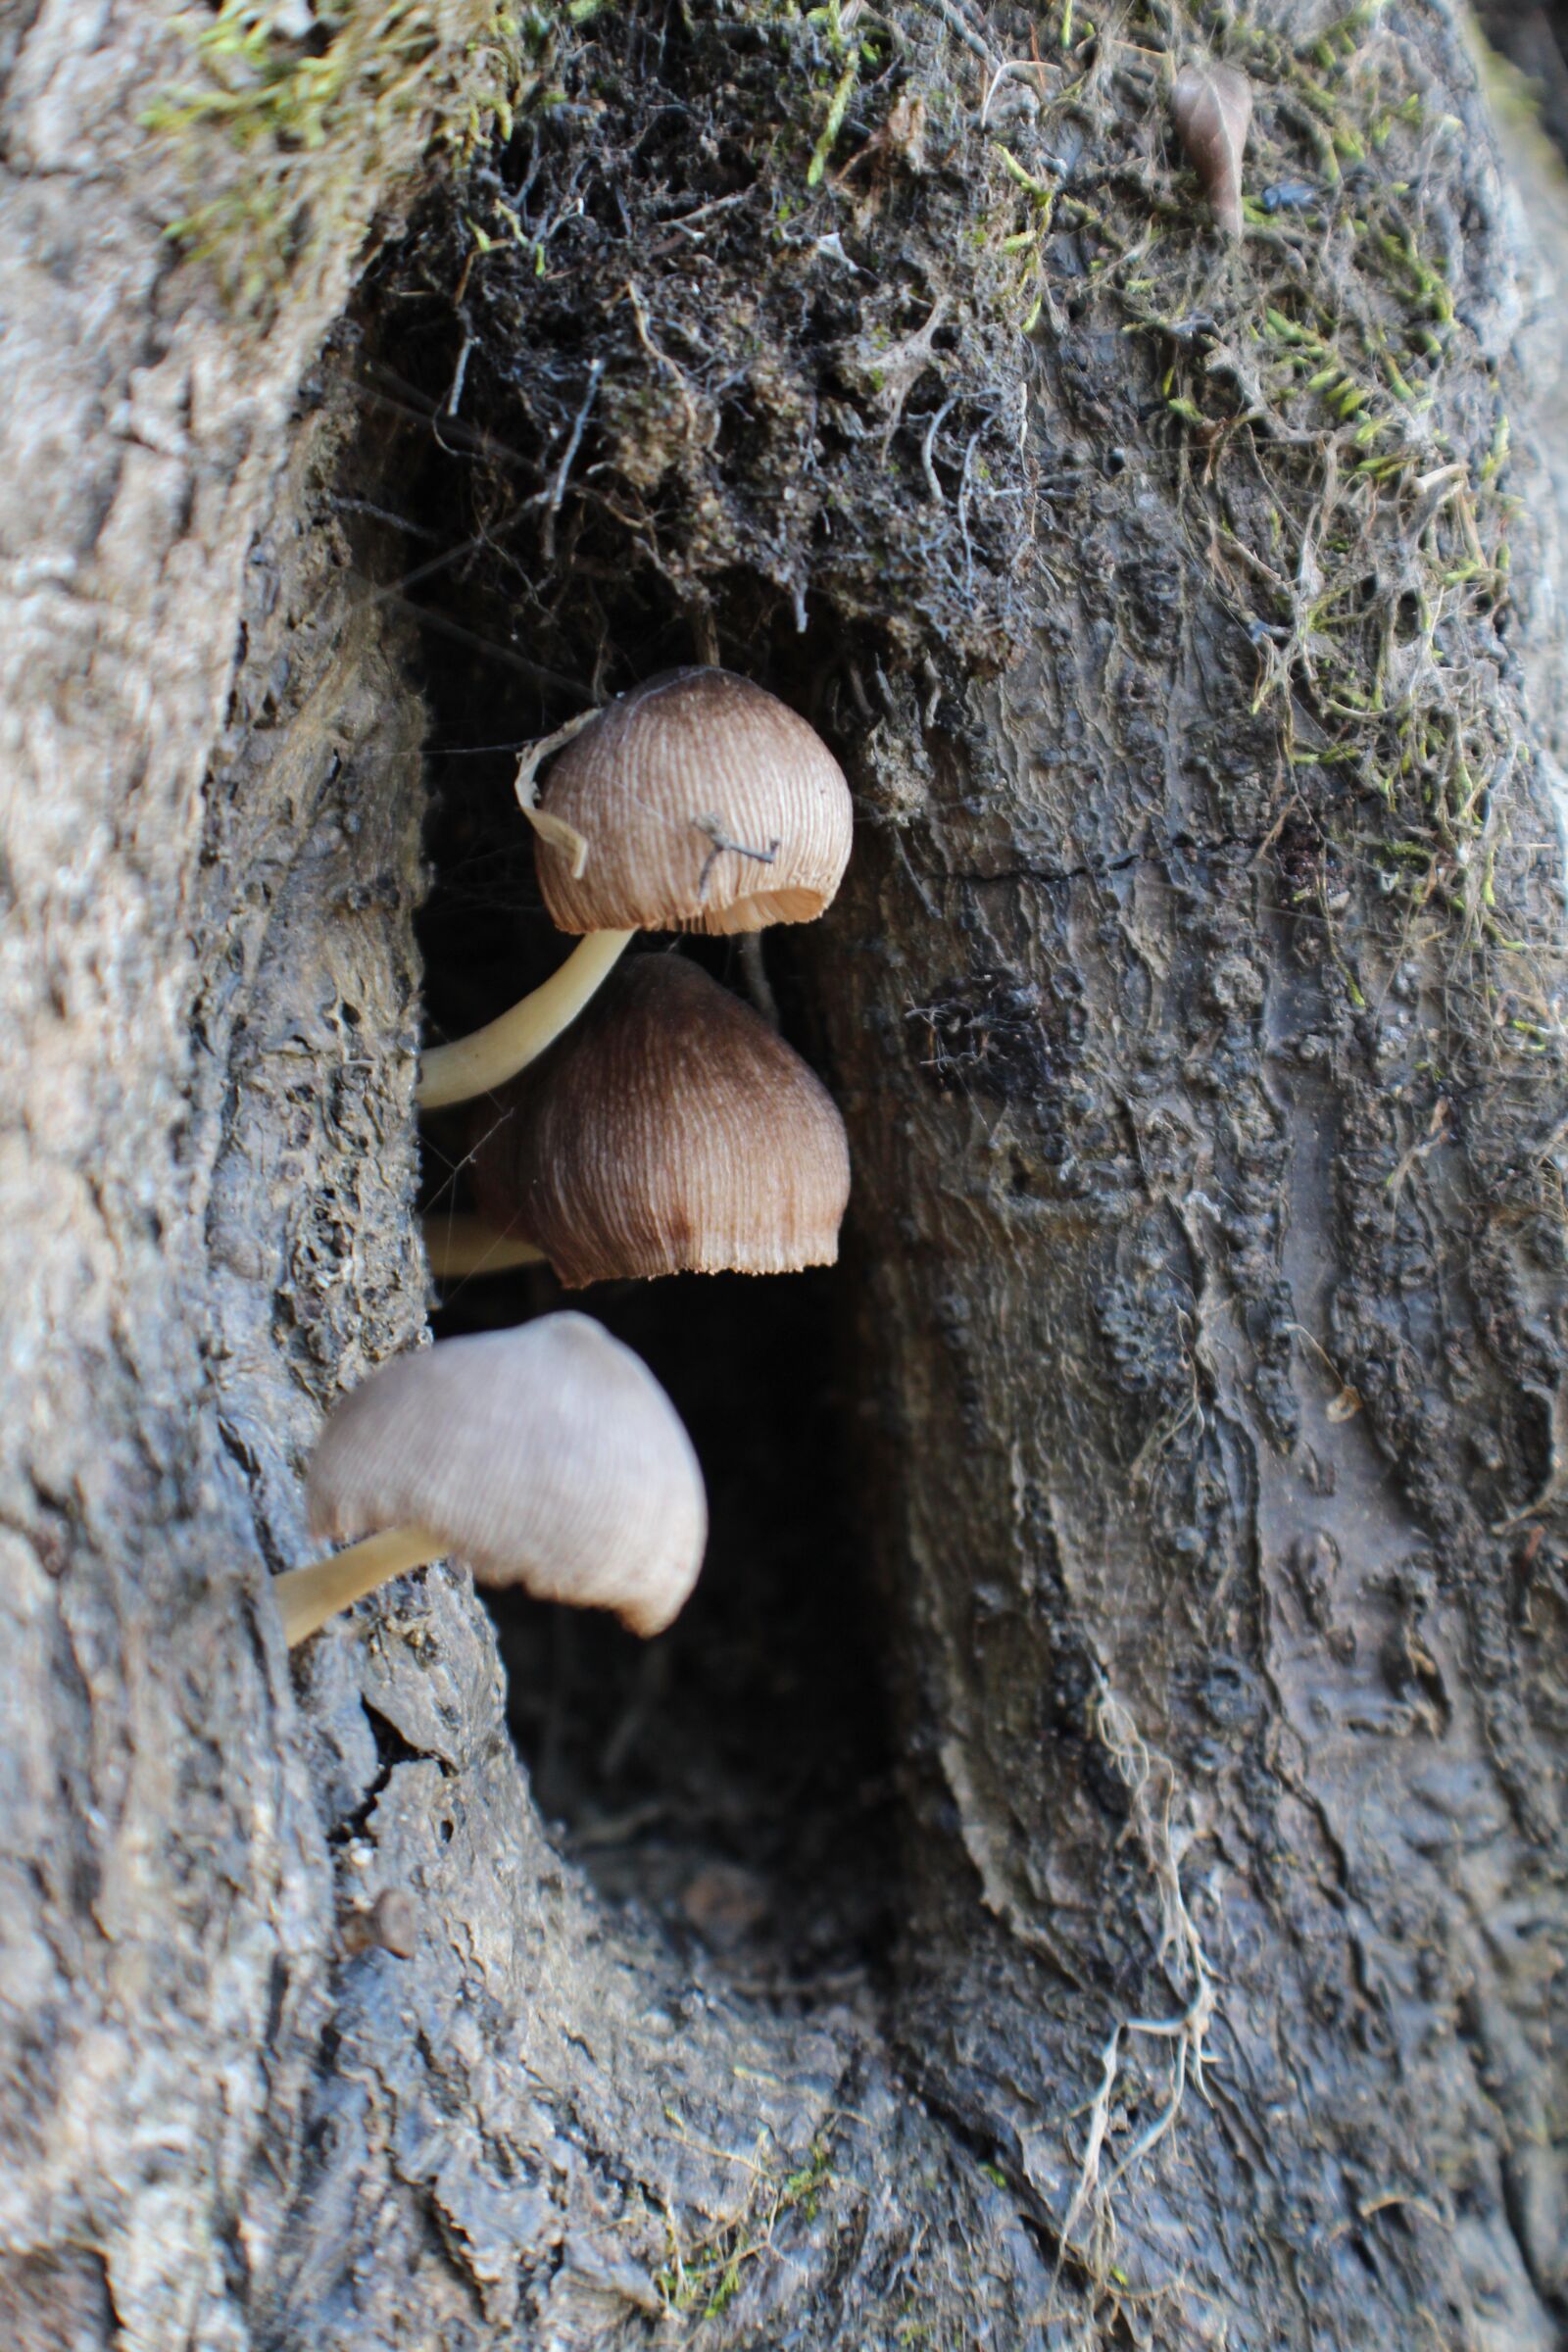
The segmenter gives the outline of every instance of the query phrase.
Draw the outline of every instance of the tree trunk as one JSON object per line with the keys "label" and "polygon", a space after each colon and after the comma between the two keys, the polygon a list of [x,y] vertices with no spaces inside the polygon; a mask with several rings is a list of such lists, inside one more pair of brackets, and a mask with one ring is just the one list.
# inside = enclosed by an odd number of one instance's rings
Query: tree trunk
{"label": "tree trunk", "polygon": [[[478,4],[211,19],[54,0],[0,26],[6,322],[3,1242],[9,1379],[0,1462],[7,1626],[0,2310],[19,2348],[738,2344],[1551,2345],[1565,2319],[1561,2030],[1564,1462],[1562,806],[1557,777],[1560,407],[1543,269],[1503,177],[1463,26],[1440,0],[1214,22],[1152,0],[1103,15],[896,0],[875,14],[720,0],[504,23]],[[787,1014],[841,1095],[857,1172],[846,1263],[830,1285],[605,1302],[720,1397],[708,1470],[751,1493],[758,1576],[647,1666],[592,1634],[593,1708],[642,1710],[654,1757],[687,1739],[704,1656],[749,1731],[773,1648],[792,1644],[800,1745],[865,1757],[821,1711],[860,1612],[888,1701],[901,1850],[884,1960],[764,1984],[692,1939],[650,1877],[591,1878],[542,1821],[513,1747],[494,1628],[456,1566],[405,1581],[288,1659],[267,1576],[308,1557],[299,1478],[323,1406],[422,1331],[428,1289],[415,1224],[424,732],[452,760],[434,829],[427,1003],[449,1027],[497,1009],[514,962],[558,952],[521,899],[475,926],[455,877],[510,835],[504,744],[674,660],[743,667],[808,710],[846,760],[859,813],[850,882],[814,935],[771,953]],[[1243,244],[1220,241],[1168,122],[1168,70],[1211,42],[1253,86]],[[792,1351],[769,1396],[820,1388],[844,1428],[819,1476],[724,1356],[750,1326]],[[866,1575],[845,1603],[800,1533],[820,1508]],[[1558,183],[1518,130],[1543,245],[1561,247]],[[414,1936],[378,1927],[389,1889],[413,1896]],[[504,1623],[515,1688],[541,1636]]]}

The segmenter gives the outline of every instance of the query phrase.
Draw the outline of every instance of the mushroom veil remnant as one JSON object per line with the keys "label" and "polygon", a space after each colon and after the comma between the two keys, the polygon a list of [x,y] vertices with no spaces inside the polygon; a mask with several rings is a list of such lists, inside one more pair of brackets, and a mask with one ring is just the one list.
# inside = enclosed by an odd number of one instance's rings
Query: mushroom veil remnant
{"label": "mushroom veil remnant", "polygon": [[[547,909],[559,929],[585,936],[551,980],[488,1027],[424,1054],[418,1090],[420,1107],[437,1108],[494,1090],[534,1060],[575,1016],[616,961],[633,930],[697,930],[723,934],[816,918],[833,899],[848,861],[853,807],[841,767],[806,721],[766,690],[720,668],[689,668],[656,677],[547,740],[519,768],[519,798],[537,832],[536,862]],[[531,778],[539,754],[564,742],[536,803]]]}
{"label": "mushroom veil remnant", "polygon": [[347,1550],[273,1580],[289,1644],[299,1643],[338,1611],[400,1573],[456,1552],[485,1585],[520,1587],[536,1597],[614,1611],[631,1631],[652,1637],[672,1622],[697,1580],[707,1537],[707,1494],[691,1442],[665,1393],[636,1355],[584,1315],[562,1312],[511,1330],[443,1342],[388,1363],[333,1409],[311,1463],[307,1494],[312,1531],[321,1539],[361,1538]]}
{"label": "mushroom veil remnant", "polygon": [[508,1088],[498,1116],[488,1116],[474,1153],[474,1190],[482,1217],[538,1245],[567,1288],[612,1278],[657,1276],[683,1270],[774,1273],[833,1262],[851,1184],[844,1122],[829,1093],[802,1057],[750,1007],[682,956],[639,955],[612,974],[594,1002],[542,1061]]}

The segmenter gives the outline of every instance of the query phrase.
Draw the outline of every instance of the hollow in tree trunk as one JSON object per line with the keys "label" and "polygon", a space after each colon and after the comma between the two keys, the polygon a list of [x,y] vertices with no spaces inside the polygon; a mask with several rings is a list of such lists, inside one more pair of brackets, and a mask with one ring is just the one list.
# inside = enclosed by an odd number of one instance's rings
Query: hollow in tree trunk
{"label": "hollow in tree trunk", "polygon": [[[476,6],[176,14],[60,2],[0,30],[6,278],[3,1244],[8,1380],[0,1463],[6,1669],[0,2312],[17,2346],[240,2347],[1054,2344],[1549,2347],[1564,2322],[1561,2022],[1564,1468],[1562,803],[1556,789],[1559,418],[1542,249],[1558,250],[1559,180],[1515,122],[1538,240],[1526,233],[1457,12],[1434,0],[1234,18],[1172,7],[636,5],[514,22]],[[727,1847],[669,1903],[631,1828],[596,1879],[540,1817],[511,1739],[495,1631],[460,1567],[429,1569],[337,1620],[291,1667],[268,1578],[307,1558],[299,1477],[323,1407],[424,1325],[416,1111],[424,767],[444,778],[425,948],[433,1027],[458,1034],[560,956],[525,900],[475,928],[458,887],[476,856],[526,856],[503,749],[659,667],[696,659],[747,670],[805,710],[845,760],[859,818],[850,882],[816,931],[769,954],[787,1021],[841,1097],[857,1178],[843,1268],[790,1304],[685,1287],[627,1304],[694,1394],[746,1330],[795,1334],[784,1370],[718,1373],[710,1483],[796,1497],[727,1540],[725,1598],[647,1666],[601,1641],[595,1691],[667,1804],[692,1692],[728,1685],[733,1729],[787,1657],[805,1755],[735,1780]],[[767,1822],[806,1851],[870,1750],[830,1706],[862,1625],[887,1707],[892,1936],[845,1970],[738,1968],[723,1913]],[[1223,57],[1251,86],[1241,241],[1218,237],[1165,103],[1174,67]],[[827,1451],[795,1454],[803,1385],[833,1404]],[[827,1508],[853,1599],[799,1532]],[[432,1121],[427,1171],[466,1146]],[[539,1632],[503,1626],[518,1679]]]}

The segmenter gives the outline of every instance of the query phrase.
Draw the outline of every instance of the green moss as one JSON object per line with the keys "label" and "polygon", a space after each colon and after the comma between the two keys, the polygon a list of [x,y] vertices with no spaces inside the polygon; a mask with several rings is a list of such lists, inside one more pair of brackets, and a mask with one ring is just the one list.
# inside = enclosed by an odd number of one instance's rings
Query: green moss
{"label": "green moss", "polygon": [[823,126],[813,148],[807,174],[807,187],[815,188],[823,177],[828,160],[841,130],[858,76],[859,60],[858,51],[843,72],[832,93]]}
{"label": "green moss", "polygon": [[745,2216],[692,2248],[683,2249],[677,2243],[654,2281],[668,2311],[707,2320],[719,2316],[741,2289],[745,2264],[772,2245],[779,2225],[795,2213],[808,2225],[815,2221],[832,2175],[829,2135],[818,2135],[806,2162],[780,2178],[763,2177]]}
{"label": "green moss", "polygon": [[242,310],[268,315],[289,283],[361,243],[389,177],[433,139],[465,152],[510,124],[514,106],[541,77],[528,64],[549,55],[552,18],[537,10],[524,16],[492,0],[342,0],[318,7],[309,39],[288,37],[264,0],[223,0],[216,13],[192,10],[174,21],[189,44],[189,71],[145,113],[143,125],[172,146],[194,201],[167,232],[191,254],[212,260],[227,294]]}
{"label": "green moss", "polygon": [[[1489,936],[1488,786],[1516,756],[1508,700],[1494,678],[1494,616],[1506,594],[1509,433],[1501,396],[1460,318],[1456,283],[1466,257],[1433,249],[1431,188],[1453,171],[1456,122],[1433,114],[1409,83],[1409,60],[1373,6],[1352,8],[1307,43],[1238,17],[1219,33],[1202,10],[1134,7],[1124,37],[1172,60],[1191,41],[1217,48],[1247,72],[1255,95],[1245,175],[1247,232],[1239,253],[1216,250],[1190,177],[1173,155],[1104,148],[1095,209],[1058,191],[1036,158],[1069,144],[1076,89],[1060,84],[1002,157],[1009,187],[992,212],[1001,251],[1024,258],[1019,290],[1030,322],[1089,280],[1147,350],[1167,430],[1191,452],[1183,488],[1189,543],[1259,651],[1252,710],[1277,715],[1283,762],[1328,842],[1380,819],[1391,940],[1396,945],[1414,912],[1448,915],[1467,943]],[[1352,1005],[1365,1002],[1346,942],[1330,942]],[[1455,650],[1466,639],[1478,650],[1471,665]]]}

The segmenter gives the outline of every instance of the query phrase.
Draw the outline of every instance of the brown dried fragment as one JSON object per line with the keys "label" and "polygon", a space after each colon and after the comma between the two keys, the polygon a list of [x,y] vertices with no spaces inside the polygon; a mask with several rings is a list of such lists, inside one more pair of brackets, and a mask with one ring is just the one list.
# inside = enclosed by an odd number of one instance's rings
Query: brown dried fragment
{"label": "brown dried fragment", "polygon": [[345,1952],[355,1954],[381,1947],[400,1959],[414,1957],[418,1945],[418,1910],[414,1896],[404,1887],[383,1888],[368,1909],[353,1911],[342,1925],[341,1941]]}
{"label": "brown dried fragment", "polygon": [[1184,66],[1177,75],[1170,96],[1171,111],[1181,141],[1211,208],[1217,225],[1226,236],[1239,240],[1243,232],[1242,196],[1242,165],[1252,105],[1251,88],[1247,76],[1233,66],[1213,64]]}

